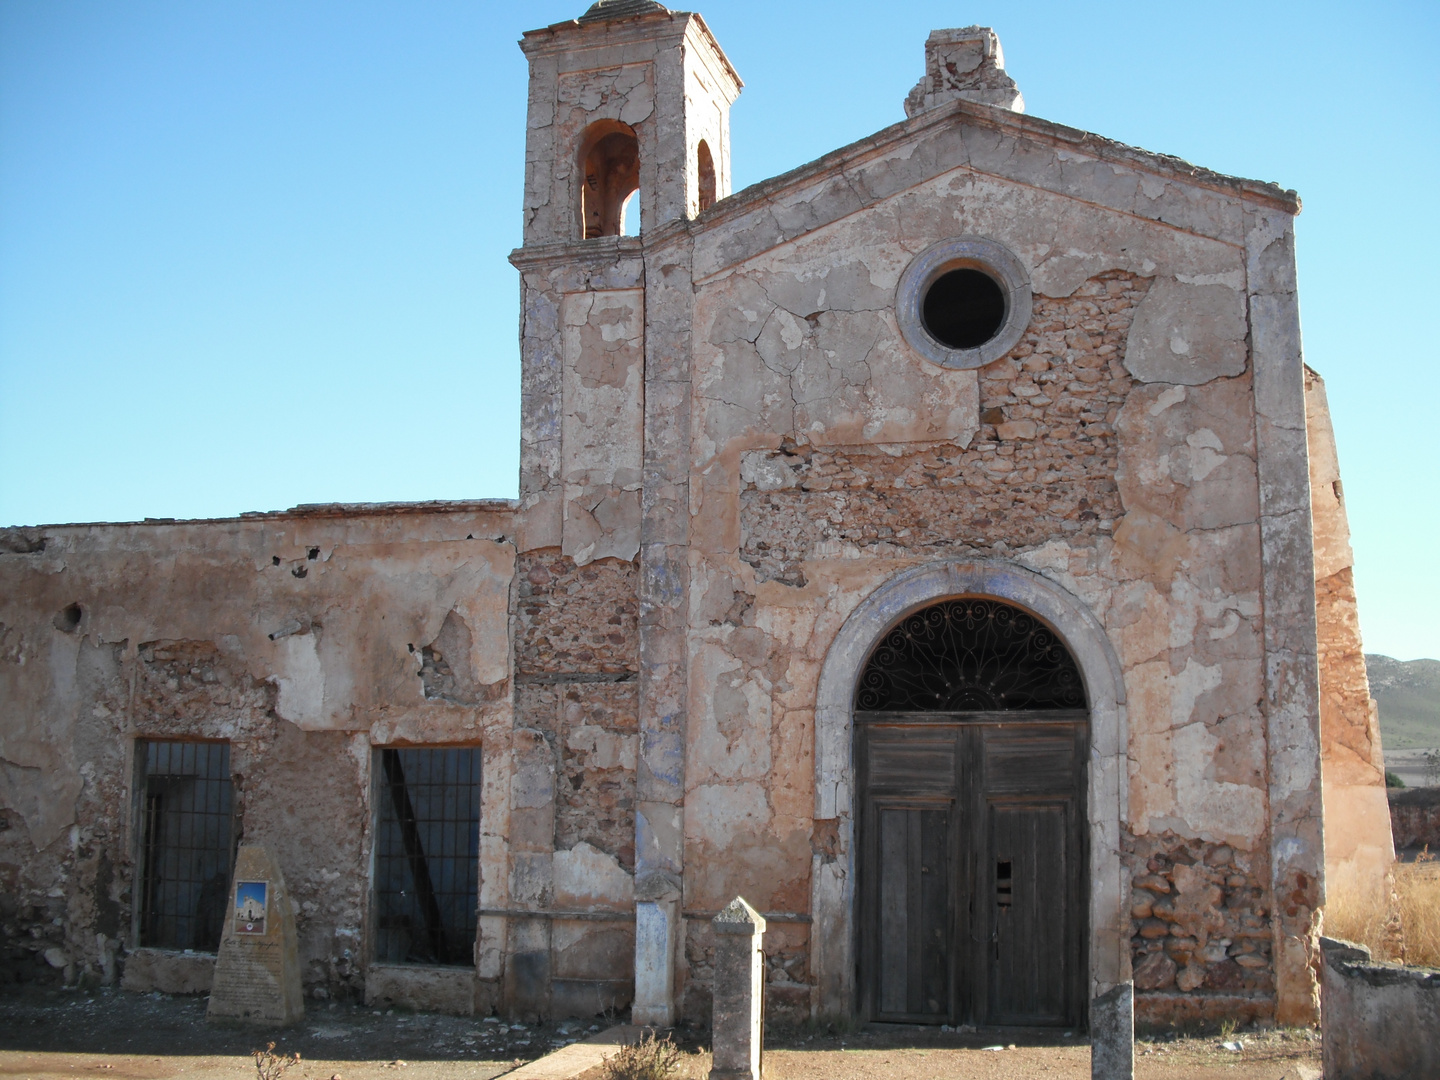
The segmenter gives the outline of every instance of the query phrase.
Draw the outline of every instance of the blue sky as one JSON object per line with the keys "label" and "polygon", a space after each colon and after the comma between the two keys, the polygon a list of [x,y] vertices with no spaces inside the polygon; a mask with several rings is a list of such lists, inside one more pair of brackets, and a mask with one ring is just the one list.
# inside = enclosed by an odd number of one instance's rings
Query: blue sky
{"label": "blue sky", "polygon": [[[228,515],[301,503],[513,496],[516,486],[518,426],[517,279],[505,256],[519,242],[526,68],[515,42],[524,29],[579,15],[585,1],[512,4],[126,0],[0,0],[0,524]],[[1432,2],[1320,3],[769,3],[717,0],[700,8],[748,86],[731,114],[736,188],[800,164],[902,118],[901,100],[919,76],[929,29],[978,22],[996,27],[1030,113],[1222,170],[1298,188],[1306,204],[1297,226],[1306,359],[1327,378],[1345,476],[1367,648],[1405,658],[1439,655],[1440,464],[1433,413],[1440,394],[1440,349],[1431,324],[1440,291],[1440,225],[1430,205],[1440,168],[1440,6]]]}

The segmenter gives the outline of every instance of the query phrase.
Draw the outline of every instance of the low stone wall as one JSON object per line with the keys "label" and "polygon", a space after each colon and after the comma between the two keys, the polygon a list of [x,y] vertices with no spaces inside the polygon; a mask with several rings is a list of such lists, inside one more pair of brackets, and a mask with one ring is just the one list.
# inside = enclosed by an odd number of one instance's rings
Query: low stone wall
{"label": "low stone wall", "polygon": [[1368,948],[1336,939],[1321,938],[1324,963],[1322,990],[1322,1036],[1324,1076],[1329,1080],[1388,1080],[1392,1078],[1440,1076],[1440,984],[1440,970],[1372,963]]}
{"label": "low stone wall", "polygon": [[1390,789],[1388,793],[1394,845],[1397,852],[1407,848],[1429,847],[1432,853],[1440,854],[1440,788],[1415,788],[1411,789]]}
{"label": "low stone wall", "polygon": [[125,961],[121,983],[122,989],[142,993],[156,991],[168,994],[208,994],[212,987],[216,962],[215,954],[140,948],[130,952]]}

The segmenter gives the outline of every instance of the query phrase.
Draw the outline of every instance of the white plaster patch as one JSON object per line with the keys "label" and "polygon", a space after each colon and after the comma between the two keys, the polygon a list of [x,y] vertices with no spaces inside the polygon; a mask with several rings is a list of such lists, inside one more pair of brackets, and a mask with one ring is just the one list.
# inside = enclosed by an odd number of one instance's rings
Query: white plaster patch
{"label": "white plaster patch", "polygon": [[771,816],[764,788],[760,783],[747,782],[731,785],[702,785],[695,788],[688,795],[685,806],[686,833],[691,839],[719,850],[725,850],[742,837],[752,840],[769,825]]}
{"label": "white plaster patch", "polygon": [[[1218,739],[1206,724],[1195,722],[1174,733],[1171,746],[1177,765],[1175,772],[1176,809],[1198,834],[1212,840],[1252,841],[1264,835],[1266,817],[1264,793],[1258,788],[1221,781],[1214,778],[1210,767],[1219,748]],[[1206,670],[1214,672],[1217,686],[1219,667]]]}
{"label": "white plaster patch", "polygon": [[1224,449],[1223,445],[1217,435],[1210,428],[1202,428],[1186,436],[1186,441],[1193,451],[1190,458],[1192,480],[1197,482],[1203,480],[1226,460],[1226,455],[1216,452]]}
{"label": "white plaster patch", "polygon": [[588,755],[586,764],[588,768],[605,769],[620,768],[633,771],[636,767],[637,753],[637,736],[615,733],[594,725],[581,725],[572,729],[567,738],[567,746],[572,750],[584,752]]}
{"label": "white plaster patch", "polygon": [[276,711],[284,719],[302,727],[321,725],[325,719],[324,708],[325,676],[317,649],[317,641],[312,633],[290,635],[276,641],[276,674],[271,678],[279,690]]}
{"label": "white plaster patch", "polygon": [[1240,267],[1221,273],[1188,274],[1176,271],[1175,278],[1184,284],[1201,285],[1224,285],[1236,290],[1244,289],[1245,284],[1244,273]]}
{"label": "white plaster patch", "polygon": [[799,348],[804,340],[804,330],[797,319],[788,312],[782,309],[777,309],[773,316],[779,326],[781,339],[787,348],[792,351]]}
{"label": "white plaster patch", "polygon": [[552,861],[555,903],[557,907],[589,910],[601,906],[627,906],[634,902],[634,884],[632,876],[621,867],[616,858],[582,841],[569,851],[556,851]]}
{"label": "white plaster patch", "polygon": [[768,686],[763,686],[753,677],[747,677],[743,666],[727,652],[722,643],[706,642],[696,648],[692,665],[694,682],[692,715],[698,722],[692,730],[690,760],[697,778],[760,778],[769,773],[771,766],[771,700]]}
{"label": "white plaster patch", "polygon": [[798,475],[792,470],[788,468],[770,451],[750,451],[741,455],[741,481],[752,484],[760,491],[770,491],[796,487],[800,481]]}

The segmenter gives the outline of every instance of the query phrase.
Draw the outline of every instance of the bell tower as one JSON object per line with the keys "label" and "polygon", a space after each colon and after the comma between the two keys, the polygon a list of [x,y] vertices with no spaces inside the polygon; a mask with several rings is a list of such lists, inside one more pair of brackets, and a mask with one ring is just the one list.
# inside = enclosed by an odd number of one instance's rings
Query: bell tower
{"label": "bell tower", "polygon": [[729,109],[743,85],[699,13],[673,12],[653,0],[598,0],[580,18],[525,33],[520,44],[530,63],[524,219],[524,246],[626,235],[678,218],[689,218],[730,193]]}
{"label": "bell tower", "polygon": [[[633,842],[607,854],[633,853],[633,888],[603,899],[615,911],[632,904],[635,923],[632,1016],[637,1024],[669,1025],[684,990],[683,886],[687,661],[689,467],[688,395],[691,237],[685,223],[731,193],[729,109],[741,89],[740,80],[699,14],[670,11],[652,0],[599,0],[578,18],[526,33],[520,43],[530,66],[522,246],[509,256],[521,275],[521,421],[519,553],[631,582],[639,617],[627,699],[592,653],[565,659],[566,700],[595,717],[633,715],[636,726]],[[508,903],[537,917],[481,924],[481,955],[509,957],[503,967],[507,1008],[523,1015],[552,1013],[574,963],[560,957],[547,913],[554,896],[554,861],[563,857],[552,807],[540,782],[510,811]],[[525,690],[514,699],[516,728],[558,731],[555,695]],[[572,927],[563,952],[580,955]]]}

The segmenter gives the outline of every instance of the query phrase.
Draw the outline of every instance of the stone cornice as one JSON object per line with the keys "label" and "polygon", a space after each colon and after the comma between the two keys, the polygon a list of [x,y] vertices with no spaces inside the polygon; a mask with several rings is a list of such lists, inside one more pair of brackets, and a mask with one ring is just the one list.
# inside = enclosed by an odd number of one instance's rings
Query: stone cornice
{"label": "stone cornice", "polygon": [[[640,14],[620,19],[582,23],[575,18],[523,33],[519,47],[531,58],[557,52],[572,52],[657,39],[672,34],[679,41],[689,27],[695,26],[734,84],[733,98],[745,84],[701,15],[695,12],[671,11]],[[664,24],[679,24],[676,29],[656,33]]]}
{"label": "stone cornice", "polygon": [[639,237],[618,237],[609,236],[582,240],[571,240],[524,246],[514,249],[507,258],[519,270],[556,264],[576,265],[588,268],[613,265],[627,259],[642,259],[649,243]]}
{"label": "stone cornice", "polygon": [[198,518],[148,518],[132,521],[55,523],[30,526],[13,526],[0,528],[0,534],[22,535],[47,530],[131,528],[156,526],[171,527],[311,519],[352,519],[356,518],[464,514],[512,514],[518,511],[520,501],[513,499],[480,499],[476,500],[439,500],[409,502],[302,504],[285,510],[246,512],[230,517]]}

